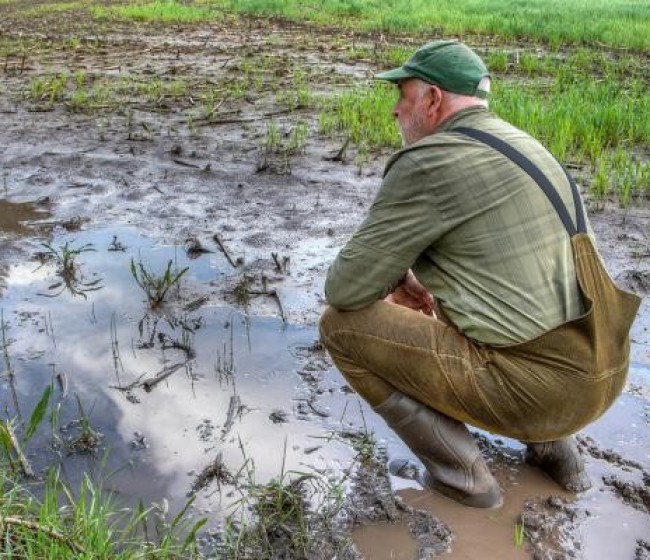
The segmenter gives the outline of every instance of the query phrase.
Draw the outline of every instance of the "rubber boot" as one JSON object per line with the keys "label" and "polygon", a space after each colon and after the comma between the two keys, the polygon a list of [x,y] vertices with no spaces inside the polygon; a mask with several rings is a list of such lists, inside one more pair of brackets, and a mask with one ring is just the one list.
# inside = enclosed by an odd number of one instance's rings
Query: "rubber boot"
{"label": "rubber boot", "polygon": [[540,443],[527,443],[526,462],[540,468],[562,487],[573,492],[581,492],[591,488],[591,482],[585,470],[585,462],[578,448],[574,437],[569,437],[558,440]]}
{"label": "rubber boot", "polygon": [[[446,416],[399,392],[395,392],[385,401],[374,408],[420,460],[426,468],[417,477],[421,484],[464,505],[479,508],[498,508],[502,503],[501,489],[489,469],[474,439],[463,423]],[[403,465],[409,462],[402,461]]]}

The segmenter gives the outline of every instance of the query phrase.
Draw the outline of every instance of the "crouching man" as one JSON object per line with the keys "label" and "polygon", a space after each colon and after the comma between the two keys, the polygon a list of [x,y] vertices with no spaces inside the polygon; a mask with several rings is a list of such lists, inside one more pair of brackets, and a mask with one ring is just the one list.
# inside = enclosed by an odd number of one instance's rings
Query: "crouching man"
{"label": "crouching man", "polygon": [[[441,40],[421,47],[402,67],[376,76],[396,84],[400,95],[393,110],[405,146],[387,162],[382,185],[364,221],[329,268],[325,289],[329,306],[320,320],[321,339],[352,388],[371,405],[423,463],[418,476],[420,483],[468,506],[490,508],[502,504],[501,490],[464,423],[526,442],[528,460],[542,468],[563,487],[578,492],[590,487],[583,461],[572,435],[607,410],[624,386],[629,362],[629,328],[639,306],[638,298],[616,288],[605,271],[590,235],[583,205],[574,181],[538,141],[490,113],[486,106],[491,81],[483,61],[463,43]],[[397,460],[390,465],[397,475],[406,462]]]}

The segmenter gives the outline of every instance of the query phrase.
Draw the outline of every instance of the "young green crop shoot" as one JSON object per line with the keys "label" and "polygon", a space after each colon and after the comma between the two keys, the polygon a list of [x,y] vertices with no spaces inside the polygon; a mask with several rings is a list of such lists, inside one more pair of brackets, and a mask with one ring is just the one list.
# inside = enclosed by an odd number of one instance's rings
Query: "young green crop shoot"
{"label": "young green crop shoot", "polygon": [[161,305],[164,301],[171,288],[180,284],[180,280],[185,273],[189,270],[189,266],[180,270],[172,268],[174,262],[170,259],[165,270],[160,276],[146,269],[142,262],[137,263],[131,258],[131,272],[133,277],[138,285],[146,294],[150,307],[154,309]]}
{"label": "young green crop shoot", "polygon": [[525,532],[525,526],[523,518],[519,518],[516,522],[514,526],[514,542],[516,547],[519,548],[523,547]]}
{"label": "young green crop shoot", "polygon": [[87,282],[85,282],[77,264],[77,257],[83,253],[95,250],[90,243],[77,247],[71,246],[69,242],[67,242],[58,248],[51,244],[47,243],[42,244],[47,250],[45,254],[55,262],[57,266],[56,274],[61,277],[62,281],[53,284],[48,287],[49,293],[45,293],[39,294],[48,297],[55,297],[67,290],[71,295],[86,298],[88,292],[100,290],[103,286],[101,285],[101,278]]}
{"label": "young green crop shoot", "polygon": [[76,257],[85,252],[94,251],[91,244],[87,244],[77,247],[71,247],[68,241],[65,244],[57,248],[47,242],[42,245],[48,250],[47,252],[54,260],[58,266],[57,272],[66,279],[74,279],[76,272]]}

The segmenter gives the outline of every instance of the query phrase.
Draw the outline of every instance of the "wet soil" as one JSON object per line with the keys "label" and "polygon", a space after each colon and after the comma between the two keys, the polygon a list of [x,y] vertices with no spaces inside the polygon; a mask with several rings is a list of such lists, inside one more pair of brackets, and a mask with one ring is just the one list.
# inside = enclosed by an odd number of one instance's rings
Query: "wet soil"
{"label": "wet soil", "polygon": [[[594,488],[578,497],[564,493],[538,471],[522,464],[520,443],[478,434],[506,494],[505,507],[487,512],[467,510],[386,474],[383,458],[409,452],[347,386],[317,342],[316,322],[323,308],[322,287],[328,264],[361,220],[378,187],[387,153],[373,153],[360,169],[352,146],[340,161],[333,161],[345,140],[321,137],[314,106],[288,108],[284,95],[296,87],[296,74],[303,73],[312,91],[328,96],[372,74],[372,60],[351,61],[346,55],[351,44],[363,40],[370,48],[379,38],[323,33],[261,20],[231,20],[199,26],[159,27],[89,21],[85,15],[58,20],[56,14],[28,23],[0,5],[2,37],[18,43],[7,55],[1,90],[0,295],[5,338],[2,370],[2,409],[25,419],[53,379],[60,413],[58,435],[53,440],[48,427],[36,436],[26,453],[40,473],[49,464],[61,461],[69,479],[113,469],[109,487],[122,499],[167,500],[177,512],[190,494],[197,497],[191,515],[211,518],[202,542],[208,551],[218,542],[224,516],[242,496],[242,465],[254,464],[254,479],[265,482],[285,471],[320,473],[343,487],[348,498],[333,527],[323,527],[319,542],[334,541],[340,558],[530,558],[639,559],[648,557],[650,444],[650,297],[650,210],[646,200],[624,210],[613,201],[591,205],[590,218],[607,266],[618,283],[644,297],[634,329],[629,387],[610,411],[580,436]],[[140,83],[171,76],[191,84],[182,96],[137,93],[101,106],[73,107],[69,98],[53,103],[26,95],[35,79],[83,70],[89,83],[115,84],[123,78]],[[132,275],[131,261],[160,273],[171,260],[174,270],[189,269],[161,307],[152,311]],[[305,146],[288,156],[267,150],[268,127],[272,121],[285,139],[299,122],[309,127]],[[265,66],[260,85],[249,78],[242,96],[228,88],[246,73],[247,66]],[[64,249],[88,248],[76,255],[73,276],[63,277],[59,260]],[[97,439],[94,446],[79,447],[81,418],[88,417]],[[202,99],[211,88],[220,92],[206,113]],[[355,547],[340,537],[340,531],[353,534]],[[523,527],[523,543],[514,537],[517,524]],[[378,446],[364,439],[373,431]],[[268,83],[276,78],[279,95]]]}

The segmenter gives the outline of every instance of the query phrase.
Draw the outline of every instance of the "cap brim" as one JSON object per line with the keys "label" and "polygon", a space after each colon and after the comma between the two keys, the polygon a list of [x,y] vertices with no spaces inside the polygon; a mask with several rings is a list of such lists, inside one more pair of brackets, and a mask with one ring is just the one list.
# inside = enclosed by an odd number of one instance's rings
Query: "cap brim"
{"label": "cap brim", "polygon": [[400,67],[395,69],[380,73],[375,75],[374,78],[379,80],[383,80],[393,82],[397,82],[400,80],[414,77],[414,75],[402,67]]}

